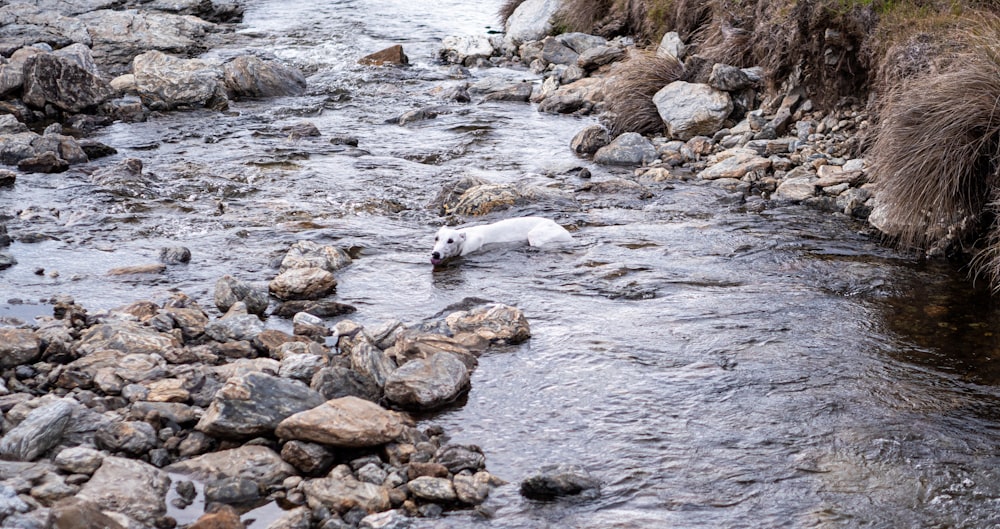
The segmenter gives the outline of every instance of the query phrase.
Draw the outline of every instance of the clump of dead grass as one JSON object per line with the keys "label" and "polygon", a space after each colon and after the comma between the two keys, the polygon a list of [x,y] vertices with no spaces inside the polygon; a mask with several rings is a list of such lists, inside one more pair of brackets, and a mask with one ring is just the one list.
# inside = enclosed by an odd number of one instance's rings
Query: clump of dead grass
{"label": "clump of dead grass", "polygon": [[666,85],[681,78],[684,72],[684,66],[674,57],[661,57],[650,51],[634,51],[627,60],[619,64],[612,73],[613,79],[607,93],[605,112],[602,119],[612,135],[616,136],[626,132],[637,132],[643,134],[656,134],[663,132],[664,124],[652,99],[655,94]]}
{"label": "clump of dead grass", "polygon": [[869,155],[877,184],[883,228],[904,247],[925,249],[940,245],[946,237],[961,245],[979,246],[978,255],[973,262],[974,273],[988,276],[995,287],[1000,287],[1000,225],[996,222],[1000,211],[1000,22],[993,18],[989,23],[975,25],[980,29],[958,36],[962,49],[940,65],[899,83],[885,94],[877,135]]}

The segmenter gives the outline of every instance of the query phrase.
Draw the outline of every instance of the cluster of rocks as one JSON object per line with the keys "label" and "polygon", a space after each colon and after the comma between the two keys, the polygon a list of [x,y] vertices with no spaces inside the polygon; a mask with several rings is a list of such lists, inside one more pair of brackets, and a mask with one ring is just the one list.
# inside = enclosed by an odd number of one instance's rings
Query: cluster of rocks
{"label": "cluster of rocks", "polygon": [[[869,117],[856,102],[847,101],[827,113],[816,108],[799,87],[792,86],[786,92],[761,101],[762,74],[758,68],[742,69],[686,54],[686,47],[676,33],[666,34],[655,52],[658,57],[669,57],[683,63],[681,79],[665,85],[650,99],[663,123],[663,134],[651,136],[629,131],[613,137],[604,124],[583,128],[569,143],[573,152],[610,168],[634,168],[630,181],[638,186],[673,180],[687,180],[713,184],[744,194],[748,203],[764,208],[767,200],[804,203],[866,220],[875,206],[866,161],[856,157],[861,137],[869,129]],[[522,3],[510,18],[504,35],[445,38],[440,54],[443,60],[467,67],[518,63],[543,76],[543,83],[507,82],[469,84],[467,93],[482,94],[483,99],[536,102],[540,112],[594,114],[613,120],[604,113],[611,99],[636,96],[620,89],[620,74],[628,60],[642,60],[630,38],[610,39],[579,33],[552,34],[551,19],[561,3],[548,0],[530,0]],[[451,90],[445,96],[463,92]]]}
{"label": "cluster of rocks", "polygon": [[253,52],[222,61],[189,58],[205,50],[211,36],[219,33],[219,23],[239,20],[243,8],[236,2],[226,0],[165,2],[102,0],[75,2],[37,0],[0,6],[0,111],[5,115],[0,127],[0,162],[30,172],[58,172],[114,150],[62,135],[62,128],[40,135],[28,131],[27,125],[55,121],[66,124],[77,136],[116,120],[143,121],[153,111],[204,107],[224,110],[232,99],[304,94],[307,85],[302,73],[267,57],[265,52]]}
{"label": "cluster of rocks", "polygon": [[[216,284],[215,302],[226,314],[215,320],[192,299],[178,293],[160,305],[145,300],[111,311],[91,314],[68,299],[56,303],[53,318],[37,318],[33,326],[0,327],[0,410],[4,411],[0,453],[0,518],[5,527],[61,527],[59,520],[88,519],[86,527],[171,527],[177,522],[167,514],[168,493],[174,508],[181,509],[193,502],[198,483],[208,504],[224,504],[244,509],[278,499],[289,509],[268,527],[385,527],[408,515],[436,516],[446,509],[481,505],[500,480],[485,470],[485,456],[477,446],[452,444],[439,428],[418,429],[407,411],[428,411],[452,404],[467,392],[478,355],[494,346],[520,343],[530,337],[530,328],[521,310],[498,304],[475,305],[411,327],[396,321],[371,329],[343,319],[331,327],[307,311],[296,313],[293,334],[265,328],[258,315],[267,309],[267,294],[227,275]],[[270,292],[291,297],[314,297],[330,282],[319,273],[349,263],[349,257],[334,248],[303,241],[290,250]],[[234,518],[231,510],[213,508],[207,519]]]}

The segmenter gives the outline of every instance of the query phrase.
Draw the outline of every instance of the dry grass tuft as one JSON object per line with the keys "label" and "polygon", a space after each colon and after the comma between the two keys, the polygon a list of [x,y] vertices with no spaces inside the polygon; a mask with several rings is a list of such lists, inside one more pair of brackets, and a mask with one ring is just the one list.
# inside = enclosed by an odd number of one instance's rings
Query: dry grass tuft
{"label": "dry grass tuft", "polygon": [[644,134],[655,134],[663,132],[664,124],[652,100],[655,93],[668,84],[681,78],[684,72],[684,66],[676,59],[659,57],[650,51],[632,52],[628,60],[620,63],[613,74],[614,78],[607,101],[606,112],[602,119],[613,136],[628,132],[636,132]]}
{"label": "dry grass tuft", "polygon": [[592,33],[599,23],[608,16],[613,5],[613,0],[565,0],[555,18],[555,26],[566,32],[577,32]]}
{"label": "dry grass tuft", "polygon": [[904,247],[927,249],[951,238],[958,244],[985,243],[974,263],[974,273],[989,276],[994,286],[1000,286],[1000,229],[997,220],[1000,209],[1000,53],[1000,23],[994,23],[988,39],[964,34],[964,40],[972,45],[943,65],[940,71],[930,70],[898,85],[886,95],[876,139],[869,155],[879,188],[878,197],[883,209],[883,223]]}

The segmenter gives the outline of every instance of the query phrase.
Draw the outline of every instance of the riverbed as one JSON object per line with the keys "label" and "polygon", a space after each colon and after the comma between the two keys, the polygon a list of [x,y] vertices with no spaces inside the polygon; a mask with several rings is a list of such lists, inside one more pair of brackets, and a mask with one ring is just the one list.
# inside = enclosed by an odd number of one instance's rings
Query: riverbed
{"label": "riverbed", "polygon": [[[435,60],[443,37],[497,32],[499,2],[356,0],[325,2],[250,0],[229,44],[208,54],[223,57],[253,48],[305,71],[310,85],[306,96],[233,103],[226,112],[196,111],[155,114],[145,123],[116,123],[94,135],[119,153],[58,175],[20,174],[14,188],[0,188],[0,208],[7,215],[17,265],[0,273],[0,316],[24,319],[51,311],[46,300],[65,294],[92,311],[183,291],[211,311],[214,282],[226,273],[262,286],[273,277],[288,246],[303,239],[350,248],[356,262],[338,273],[337,300],[358,307],[351,318],[371,327],[394,319],[417,324],[470,297],[505,303],[524,310],[533,331],[528,343],[482,356],[465,402],[422,420],[442,426],[454,441],[482,446],[489,471],[509,482],[488,499],[489,521],[470,511],[447,512],[442,520],[419,520],[415,527],[607,528],[829,526],[982,527],[1000,523],[998,310],[988,291],[949,262],[924,262],[883,245],[858,221],[796,205],[747,203],[741,195],[709,184],[679,181],[646,184],[649,193],[591,185],[632,175],[629,171],[604,169],[570,153],[570,138],[595,118],[541,114],[527,103],[444,101],[439,89],[491,77],[539,82],[538,76],[518,68],[472,68],[467,79]],[[428,262],[433,233],[445,220],[429,205],[443,186],[470,174],[493,182],[542,187],[568,196],[463,221],[483,222],[521,213],[549,216],[572,230],[575,241],[552,248],[504,246],[434,269]],[[516,484],[543,464],[580,463],[603,482],[598,499],[541,503],[520,498]],[[146,180],[135,197],[93,183],[90,173],[128,157],[142,159]],[[156,263],[161,247],[189,247],[192,261],[153,275],[107,275],[112,268]],[[402,45],[412,64],[404,68],[359,66],[357,58],[395,44]],[[401,126],[386,121],[409,110],[442,104],[438,117]],[[296,137],[285,128],[307,121],[321,130],[318,137]],[[268,326],[288,329],[291,323],[271,317]],[[331,139],[356,138],[357,147]]]}

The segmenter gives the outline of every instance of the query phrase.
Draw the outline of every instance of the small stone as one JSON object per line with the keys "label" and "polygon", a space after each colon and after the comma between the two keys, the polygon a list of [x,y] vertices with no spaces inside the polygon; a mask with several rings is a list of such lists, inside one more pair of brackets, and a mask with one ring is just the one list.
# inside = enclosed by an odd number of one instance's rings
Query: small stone
{"label": "small stone", "polygon": [[82,474],[91,475],[100,467],[104,457],[99,451],[89,448],[81,446],[62,449],[55,457],[53,463],[60,469],[69,473]]}
{"label": "small stone", "polygon": [[159,260],[166,264],[185,264],[191,261],[191,253],[189,249],[185,247],[164,247],[159,250]]}
{"label": "small stone", "polygon": [[245,504],[254,502],[261,497],[259,488],[255,482],[245,478],[236,477],[234,478],[227,478],[206,483],[204,488],[205,500],[206,504],[214,502],[226,504]]}
{"label": "small stone", "polygon": [[400,66],[407,65],[409,62],[401,45],[395,45],[390,47],[368,55],[359,59],[358,63],[363,65],[382,66],[387,65]]}

